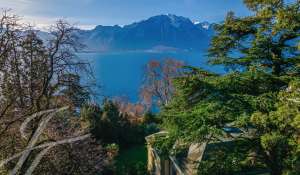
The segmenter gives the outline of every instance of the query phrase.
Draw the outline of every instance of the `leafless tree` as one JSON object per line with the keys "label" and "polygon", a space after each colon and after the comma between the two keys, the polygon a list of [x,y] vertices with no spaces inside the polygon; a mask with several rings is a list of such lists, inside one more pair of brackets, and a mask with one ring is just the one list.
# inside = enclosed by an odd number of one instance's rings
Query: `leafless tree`
{"label": "leafless tree", "polygon": [[[68,77],[81,77],[82,74],[91,75],[92,72],[88,63],[76,58],[75,52],[78,48],[83,47],[79,43],[74,31],[74,28],[65,21],[59,21],[51,29],[48,41],[44,42],[38,37],[38,33],[34,30],[18,23],[18,17],[10,14],[6,10],[0,20],[0,76],[0,97],[1,101],[0,110],[0,117],[7,116],[9,111],[12,116],[18,116],[22,114],[32,113],[41,110],[53,107],[57,104],[58,99],[67,98],[64,93],[66,88],[71,88],[74,92],[79,91],[83,92],[89,90],[88,87],[80,85],[78,78],[65,78]],[[77,95],[75,93],[69,94],[70,95]],[[87,91],[85,94],[87,99]]]}
{"label": "leafless tree", "polygon": [[[18,131],[21,124],[29,115],[39,111],[63,106],[67,105],[73,107],[78,107],[88,99],[90,90],[88,85],[82,85],[80,79],[83,75],[92,77],[92,72],[89,63],[81,60],[75,54],[77,50],[83,46],[79,43],[75,33],[75,28],[65,21],[61,20],[49,29],[48,38],[39,38],[39,31],[34,30],[34,28],[20,23],[19,17],[13,14],[9,11],[4,11],[0,17],[0,141],[0,159],[2,159],[16,153],[25,147],[28,141],[21,138]],[[103,163],[99,157],[103,152],[96,152],[102,149],[100,144],[92,140],[80,144],[81,149],[76,149],[70,150],[70,147],[57,147],[47,158],[57,162],[71,163],[69,166],[74,172],[86,174],[87,168],[71,165],[76,160],[77,164],[88,167],[92,172],[99,171],[102,167]],[[60,139],[64,136],[71,136],[75,133],[74,129],[81,130],[80,121],[72,117],[70,113],[68,118],[60,118],[60,122],[55,122],[49,127],[50,131],[45,133],[42,141]],[[38,117],[29,129],[32,134],[40,122]],[[52,167],[53,172],[61,173],[67,169],[60,170]],[[90,151],[88,153],[80,152],[86,149]],[[93,159],[92,154],[95,154],[98,160]],[[7,169],[11,169],[13,165],[7,165]],[[47,166],[49,170],[50,164],[46,164],[41,167]],[[93,170],[92,167],[98,167]],[[64,124],[70,122],[72,124]],[[62,152],[65,156],[61,156]],[[81,172],[84,168],[85,172]]]}
{"label": "leafless tree", "polygon": [[154,60],[149,61],[146,67],[144,75],[144,79],[143,84],[140,91],[140,96],[143,103],[145,105],[149,108],[151,108],[153,104],[154,105],[162,106],[168,104],[174,91],[172,80],[182,74],[181,69],[184,64],[182,61],[180,61],[173,59],[164,59],[160,61]]}
{"label": "leafless tree", "polygon": [[139,102],[135,103],[130,102],[127,97],[117,97],[113,99],[113,101],[116,105],[121,114],[125,114],[122,116],[128,117],[128,120],[132,122],[139,122],[142,120],[142,116],[147,112],[146,106]]}

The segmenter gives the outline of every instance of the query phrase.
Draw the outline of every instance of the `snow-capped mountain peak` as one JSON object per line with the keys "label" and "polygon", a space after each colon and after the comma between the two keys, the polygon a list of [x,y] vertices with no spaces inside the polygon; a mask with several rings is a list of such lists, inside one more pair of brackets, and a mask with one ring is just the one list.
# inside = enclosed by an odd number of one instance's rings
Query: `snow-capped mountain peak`
{"label": "snow-capped mountain peak", "polygon": [[203,28],[208,30],[210,27],[211,26],[210,23],[206,22],[205,22],[201,23],[201,24]]}
{"label": "snow-capped mountain peak", "polygon": [[199,23],[201,22],[197,21],[192,22],[196,25],[201,24]]}
{"label": "snow-capped mountain peak", "polygon": [[189,18],[169,14],[165,15],[157,15],[144,20],[123,26],[104,26],[100,25],[92,30],[83,30],[79,32],[79,37],[83,44],[87,46],[84,50],[89,51],[100,51],[133,50],[147,50],[161,46],[160,48],[174,48],[186,50],[195,50],[207,48],[212,32],[212,30],[209,23],[192,22]]}

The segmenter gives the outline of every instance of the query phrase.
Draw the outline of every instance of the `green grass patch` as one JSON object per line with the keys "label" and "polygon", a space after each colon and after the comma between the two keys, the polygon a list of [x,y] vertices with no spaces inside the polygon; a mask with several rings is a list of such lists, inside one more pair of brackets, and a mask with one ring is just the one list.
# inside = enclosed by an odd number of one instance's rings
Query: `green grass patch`
{"label": "green grass patch", "polygon": [[146,170],[147,160],[147,150],[145,145],[139,145],[123,150],[121,149],[119,154],[116,159],[116,171],[118,175],[143,175],[147,174]]}

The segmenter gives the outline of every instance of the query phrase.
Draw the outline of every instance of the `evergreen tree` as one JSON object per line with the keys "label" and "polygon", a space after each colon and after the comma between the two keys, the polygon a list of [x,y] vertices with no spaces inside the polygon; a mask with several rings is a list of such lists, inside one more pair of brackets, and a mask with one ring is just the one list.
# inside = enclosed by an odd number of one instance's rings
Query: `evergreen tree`
{"label": "evergreen tree", "polygon": [[[229,69],[237,70],[224,75],[218,75],[196,68],[187,68],[183,76],[174,80],[175,92],[171,102],[163,108],[160,114],[163,119],[163,125],[169,132],[169,140],[179,140],[187,145],[197,142],[213,142],[224,136],[224,127],[230,124],[246,131],[251,128],[252,138],[239,138],[246,148],[237,153],[223,152],[221,157],[216,157],[209,162],[201,162],[210,165],[219,162],[223,164],[219,166],[206,166],[207,173],[203,168],[201,173],[214,174],[214,172],[223,172],[238,173],[228,169],[234,165],[240,166],[233,168],[241,171],[249,168],[264,167],[273,175],[288,174],[299,174],[299,162],[300,158],[299,149],[299,71],[299,64],[300,60],[298,46],[300,31],[300,6],[299,1],[287,2],[280,0],[245,0],[245,4],[253,12],[253,16],[243,17],[237,17],[230,11],[224,23],[216,25],[217,33],[211,43],[211,47],[209,51],[210,63],[224,66]],[[248,162],[249,155],[254,161]],[[173,149],[173,144],[169,144],[169,149]],[[240,164],[235,164],[238,159]],[[218,167],[223,169],[217,171]]]}
{"label": "evergreen tree", "polygon": [[283,0],[244,0],[245,3],[249,9],[253,12],[253,16],[241,17],[236,17],[233,12],[228,13],[224,23],[219,24],[215,27],[217,34],[212,40],[209,55],[211,58],[210,62],[213,64],[221,64],[234,69],[248,69],[252,66],[258,66],[275,75],[284,75],[288,73],[299,74],[299,67],[295,66],[300,62],[299,56],[298,43],[297,41],[300,35],[300,5],[299,0],[293,3],[289,3]]}

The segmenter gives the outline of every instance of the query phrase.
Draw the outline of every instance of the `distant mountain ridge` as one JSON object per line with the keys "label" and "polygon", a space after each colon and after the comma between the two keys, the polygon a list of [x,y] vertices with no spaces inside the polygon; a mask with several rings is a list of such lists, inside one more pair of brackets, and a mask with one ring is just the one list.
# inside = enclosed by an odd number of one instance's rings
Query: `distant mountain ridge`
{"label": "distant mountain ridge", "polygon": [[114,51],[141,50],[152,50],[156,51],[175,50],[194,50],[205,49],[208,47],[209,41],[213,34],[212,24],[205,22],[201,23],[197,22],[193,23],[190,19],[184,17],[168,14],[170,15],[160,15],[151,17],[148,19],[137,22],[121,27],[117,25],[113,26],[104,26],[100,25],[91,30],[77,30],[81,42],[86,45],[85,51],[97,52]]}

